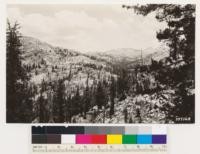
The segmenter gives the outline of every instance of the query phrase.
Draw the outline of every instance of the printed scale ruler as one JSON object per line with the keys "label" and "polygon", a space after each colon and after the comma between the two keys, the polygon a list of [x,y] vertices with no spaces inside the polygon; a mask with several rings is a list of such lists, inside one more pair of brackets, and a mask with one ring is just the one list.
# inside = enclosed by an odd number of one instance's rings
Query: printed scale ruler
{"label": "printed scale ruler", "polygon": [[118,144],[112,145],[98,145],[100,144],[92,145],[87,145],[67,144],[56,144],[50,145],[52,144],[37,145],[39,144],[35,145],[33,143],[32,148],[32,152],[33,154],[56,153],[69,154],[69,152],[77,153],[90,152],[92,153],[97,152],[105,152],[110,153],[114,152],[121,153],[143,154],[148,152],[148,154],[154,153],[155,154],[167,154],[167,147],[164,143],[164,145],[123,145],[116,145]]}

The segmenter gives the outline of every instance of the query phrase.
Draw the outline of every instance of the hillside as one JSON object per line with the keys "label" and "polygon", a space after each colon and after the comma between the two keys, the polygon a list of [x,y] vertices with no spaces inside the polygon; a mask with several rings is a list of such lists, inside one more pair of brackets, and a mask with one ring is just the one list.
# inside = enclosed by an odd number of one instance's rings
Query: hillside
{"label": "hillside", "polygon": [[[112,70],[112,65],[109,64],[114,64],[123,60],[132,64],[136,64],[140,63],[141,54],[141,50],[129,49],[119,49],[102,52],[92,53],[88,54],[84,54],[80,52],[69,49],[59,48],[61,47],[55,47],[47,43],[35,38],[31,37],[24,36],[21,41],[22,41],[23,53],[22,55],[23,59],[23,64],[33,67],[36,66],[37,68],[32,69],[30,73],[32,83],[37,83],[37,84],[41,83],[43,79],[48,81],[49,79],[53,80],[61,78],[67,77],[70,73],[74,75],[71,82],[72,84],[76,83],[76,80],[81,79],[83,85],[86,80],[88,72],[90,73],[90,77],[97,80],[97,74],[101,73],[102,78],[110,75],[110,70]],[[144,61],[150,63],[151,58],[155,58],[155,59],[159,60],[168,55],[161,50],[162,52],[158,51],[158,49],[149,48],[143,51]]]}
{"label": "hillside", "polygon": [[107,76],[109,73],[105,71],[106,67],[108,69],[109,66],[106,66],[106,63],[102,61],[96,60],[94,60],[88,56],[79,52],[73,50],[60,48],[61,47],[54,47],[45,42],[43,42],[37,39],[30,37],[23,37],[22,40],[23,51],[24,51],[22,55],[23,59],[23,64],[26,65],[30,66],[32,68],[30,72],[31,80],[33,83],[40,84],[44,78],[44,80],[57,80],[60,78],[68,77],[70,73],[73,74],[73,78],[71,77],[70,83],[75,86],[77,81],[77,80],[81,80],[84,87],[84,82],[86,81],[87,75],[89,72],[91,78],[97,78],[98,71],[102,73],[100,74]]}
{"label": "hillside", "polygon": [[[47,43],[31,37],[24,37],[21,39],[22,45],[22,49],[23,64],[27,70],[27,73],[30,79],[29,84],[35,87],[36,90],[33,99],[34,100],[33,109],[37,111],[38,105],[41,109],[41,97],[48,102],[43,108],[43,112],[52,115],[46,119],[41,120],[41,117],[36,114],[32,122],[53,121],[51,122],[59,121],[59,115],[53,115],[53,112],[58,112],[60,102],[53,99],[63,99],[56,96],[60,81],[64,82],[64,98],[69,104],[65,104],[63,109],[67,110],[63,113],[67,114],[64,121],[68,122],[81,123],[146,123],[173,123],[173,121],[167,118],[169,110],[173,108],[175,104],[172,102],[179,97],[174,96],[176,87],[161,83],[158,79],[160,70],[153,70],[152,60],[157,61],[157,62],[164,59],[168,56],[168,50],[162,47],[154,49],[155,48],[148,48],[142,51],[133,49],[117,49],[104,52],[83,53],[70,49],[66,49],[59,47],[55,47]],[[112,117],[110,114],[112,106],[112,101],[114,104],[113,109],[114,109]],[[116,91],[116,92],[112,94],[112,89]],[[114,95],[114,101],[111,100]],[[148,72],[150,68],[152,71]],[[49,92],[50,89],[54,91]],[[50,106],[52,102],[54,105]]]}

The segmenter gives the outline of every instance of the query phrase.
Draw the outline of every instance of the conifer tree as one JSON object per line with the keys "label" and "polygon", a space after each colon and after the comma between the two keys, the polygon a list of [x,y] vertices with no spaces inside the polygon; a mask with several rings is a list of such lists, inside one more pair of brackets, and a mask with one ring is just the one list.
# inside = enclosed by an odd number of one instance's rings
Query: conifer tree
{"label": "conifer tree", "polygon": [[57,88],[55,93],[54,106],[55,104],[54,109],[55,113],[54,115],[56,119],[56,122],[62,123],[62,121],[63,123],[65,118],[64,117],[65,113],[64,115],[64,108],[66,103],[65,96],[65,86],[63,82],[64,81],[60,79],[59,81],[58,79],[58,83]]}
{"label": "conifer tree", "polygon": [[87,78],[86,82],[86,86],[83,97],[84,101],[82,102],[84,103],[83,106],[83,110],[84,118],[86,118],[86,113],[89,109],[91,101],[90,94],[88,82],[89,82],[89,72]]}
{"label": "conifer tree", "polygon": [[75,96],[73,97],[72,102],[72,112],[74,115],[78,114],[82,112],[82,105],[83,105],[81,101],[81,95],[80,97],[79,87],[77,87]]}
{"label": "conifer tree", "polygon": [[39,111],[39,121],[40,123],[44,123],[45,121],[45,100],[43,96],[43,92],[41,90],[40,95],[38,99]]}
{"label": "conifer tree", "polygon": [[85,91],[83,97],[84,101],[83,102],[83,110],[84,118],[86,118],[86,113],[89,109],[91,100],[90,95],[89,87],[87,86],[85,89]]}
{"label": "conifer tree", "polygon": [[72,108],[72,105],[71,96],[70,94],[67,98],[65,106],[65,112],[64,110],[65,116],[66,122],[67,122],[71,123],[72,111],[71,112]]}
{"label": "conifer tree", "polygon": [[117,83],[118,95],[119,99],[122,100],[126,98],[126,93],[128,92],[129,88],[128,83],[129,85],[128,80],[128,72],[124,69],[126,68],[122,68],[119,75],[117,82],[119,83]]}
{"label": "conifer tree", "polygon": [[115,104],[114,100],[116,96],[116,85],[114,77],[112,75],[111,79],[110,92],[110,99],[111,103],[110,110],[110,118],[114,113],[114,104],[115,106],[114,102]]}
{"label": "conifer tree", "polygon": [[21,39],[21,35],[19,31],[20,27],[18,23],[17,22],[13,25],[12,26],[8,20],[7,24],[6,41],[6,64],[7,62],[6,73],[7,73],[6,78],[7,82],[6,83],[6,87],[7,111],[6,110],[7,116],[7,122],[29,122],[31,121],[31,117],[26,117],[26,118],[22,115],[26,114],[25,112],[31,112],[33,111],[25,106],[29,105],[26,103],[30,103],[30,100],[27,102],[25,98],[29,95],[26,95],[29,87],[27,83],[28,79],[28,78],[22,65],[22,60],[21,53],[22,51],[20,37]]}
{"label": "conifer tree", "polygon": [[104,89],[101,82],[99,80],[98,86],[97,84],[96,97],[96,104],[98,107],[98,109],[102,108],[102,106],[105,106],[106,102],[106,97]]}

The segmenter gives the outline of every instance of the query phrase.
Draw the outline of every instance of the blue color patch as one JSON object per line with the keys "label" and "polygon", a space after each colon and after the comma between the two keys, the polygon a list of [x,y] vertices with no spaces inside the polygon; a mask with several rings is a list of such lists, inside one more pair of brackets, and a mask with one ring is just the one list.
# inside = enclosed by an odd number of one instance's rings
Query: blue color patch
{"label": "blue color patch", "polygon": [[152,144],[152,135],[137,135],[137,144]]}

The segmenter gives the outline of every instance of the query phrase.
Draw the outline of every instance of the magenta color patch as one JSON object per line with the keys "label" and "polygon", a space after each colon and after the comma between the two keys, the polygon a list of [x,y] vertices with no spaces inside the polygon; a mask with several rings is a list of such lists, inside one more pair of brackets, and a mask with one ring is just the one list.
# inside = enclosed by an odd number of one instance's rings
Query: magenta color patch
{"label": "magenta color patch", "polygon": [[92,142],[92,135],[76,135],[76,144],[91,144]]}

